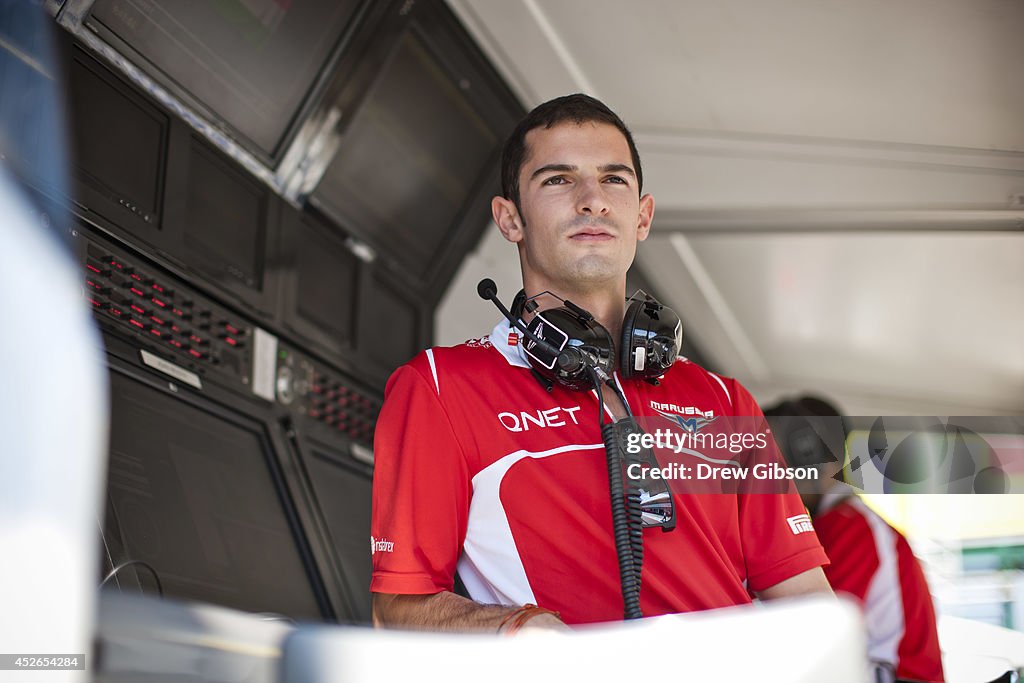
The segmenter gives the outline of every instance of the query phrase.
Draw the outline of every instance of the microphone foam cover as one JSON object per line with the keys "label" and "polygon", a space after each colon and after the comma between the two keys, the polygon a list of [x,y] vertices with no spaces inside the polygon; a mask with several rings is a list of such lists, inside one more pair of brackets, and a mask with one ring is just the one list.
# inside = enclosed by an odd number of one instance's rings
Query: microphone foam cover
{"label": "microphone foam cover", "polygon": [[497,287],[493,280],[489,278],[484,278],[478,283],[477,290],[478,294],[482,299],[489,300],[493,298],[497,295]]}

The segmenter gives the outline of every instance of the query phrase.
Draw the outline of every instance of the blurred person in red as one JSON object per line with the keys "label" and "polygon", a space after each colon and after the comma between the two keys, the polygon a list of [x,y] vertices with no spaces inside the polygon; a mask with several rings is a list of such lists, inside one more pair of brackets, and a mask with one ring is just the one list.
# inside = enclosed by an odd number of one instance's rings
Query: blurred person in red
{"label": "blurred person in red", "polygon": [[864,613],[868,638],[868,653],[874,667],[876,681],[944,681],[944,676],[934,606],[923,571],[906,538],[866,505],[851,487],[837,478],[844,463],[846,432],[840,412],[831,403],[811,395],[792,400],[786,400],[764,410],[780,449],[791,467],[816,466],[820,472],[819,480],[797,480],[800,495],[812,516],[817,535],[831,562],[824,571],[835,593],[848,595],[859,603]]}

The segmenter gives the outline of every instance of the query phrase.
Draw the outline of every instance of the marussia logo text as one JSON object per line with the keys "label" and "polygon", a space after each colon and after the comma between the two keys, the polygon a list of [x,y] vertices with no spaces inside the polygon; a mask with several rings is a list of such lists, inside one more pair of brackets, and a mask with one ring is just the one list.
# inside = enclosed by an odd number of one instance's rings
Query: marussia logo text
{"label": "marussia logo text", "polygon": [[394,543],[386,539],[378,539],[372,536],[370,537],[371,543],[371,555],[377,552],[385,552],[389,553],[393,552]]}
{"label": "marussia logo text", "polygon": [[680,406],[673,403],[663,403],[655,401],[650,401],[651,408],[660,413],[669,412],[681,415],[694,415],[709,418],[714,417],[714,410],[703,411],[693,406]]}

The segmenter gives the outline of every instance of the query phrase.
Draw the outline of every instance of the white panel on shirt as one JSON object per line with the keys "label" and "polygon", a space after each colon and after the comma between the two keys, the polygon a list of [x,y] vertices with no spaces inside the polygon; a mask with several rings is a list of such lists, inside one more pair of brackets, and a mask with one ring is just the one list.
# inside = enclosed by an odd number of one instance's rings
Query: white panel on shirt
{"label": "white panel on shirt", "polygon": [[582,445],[572,444],[541,452],[517,451],[504,456],[476,474],[472,481],[473,489],[463,553],[458,564],[458,572],[473,600],[492,604],[517,605],[536,602],[510,528],[509,520],[501,503],[499,494],[502,480],[513,465],[526,458],[545,458],[563,453],[582,450],[603,449],[603,443]]}
{"label": "white panel on shirt", "polygon": [[850,502],[865,518],[871,530],[877,553],[879,565],[872,579],[865,597],[865,622],[870,625],[868,651],[869,659],[897,664],[898,659],[898,648],[905,632],[904,604],[899,576],[896,533],[875,513],[859,499],[854,499]]}

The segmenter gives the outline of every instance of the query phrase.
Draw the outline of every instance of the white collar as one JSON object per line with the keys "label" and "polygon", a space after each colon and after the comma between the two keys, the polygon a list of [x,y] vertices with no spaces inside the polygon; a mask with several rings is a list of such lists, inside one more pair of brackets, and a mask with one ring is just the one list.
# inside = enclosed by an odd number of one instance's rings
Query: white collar
{"label": "white collar", "polygon": [[[521,332],[515,330],[507,319],[502,318],[494,328],[489,336],[490,344],[501,353],[510,365],[518,367],[530,368],[522,343],[523,336]],[[515,335],[516,344],[509,344],[511,334]]]}

